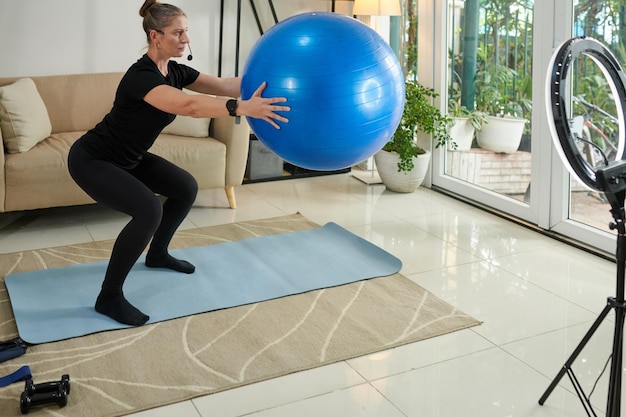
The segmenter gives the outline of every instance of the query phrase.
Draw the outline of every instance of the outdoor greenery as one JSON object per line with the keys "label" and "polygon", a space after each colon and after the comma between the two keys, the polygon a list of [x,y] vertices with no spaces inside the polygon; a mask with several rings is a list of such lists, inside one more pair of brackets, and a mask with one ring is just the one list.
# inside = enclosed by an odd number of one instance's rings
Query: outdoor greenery
{"label": "outdoor greenery", "polygon": [[[452,28],[449,33],[453,36],[448,53],[451,65],[451,75],[448,87],[448,117],[469,117],[474,127],[480,129],[487,119],[486,115],[495,116],[509,115],[531,120],[532,103],[533,6],[539,0],[448,0]],[[614,100],[605,78],[596,64],[580,59],[577,66],[573,92],[574,104],[573,113],[584,115],[586,120],[593,119],[591,138],[602,149],[607,148],[607,144],[618,132],[614,117],[616,110]],[[621,63],[626,63],[626,0],[576,0],[574,4],[574,36],[589,36],[601,40],[616,56]],[[400,57],[407,80],[417,80],[418,33],[417,0],[404,0],[404,32]],[[398,134],[386,148],[392,147],[406,131],[399,130]],[[530,133],[531,125],[526,123],[526,133]],[[436,96],[430,96],[426,99],[431,103]],[[413,153],[419,152],[406,146]],[[595,110],[589,103],[602,111]]]}
{"label": "outdoor greenery", "polygon": [[462,14],[455,24],[460,44],[451,46],[455,49],[450,51],[453,73],[448,93],[451,98],[470,111],[477,110],[489,115],[496,116],[508,115],[530,119],[532,86],[531,70],[532,66],[532,0],[459,0],[463,5]]}
{"label": "outdoor greenery", "polygon": [[[608,154],[615,151],[617,142],[618,127],[615,117],[617,110],[615,101],[607,80],[598,66],[589,57],[580,57],[574,64],[573,75],[573,94],[574,100],[572,114],[584,116],[590,138],[599,149]],[[575,23],[575,34],[588,36],[599,40],[613,53],[623,66],[626,62],[626,27],[623,23],[626,19],[626,2],[622,0],[611,0],[605,1],[587,0],[578,2],[575,8],[575,15],[579,17]]]}
{"label": "outdoor greenery", "polygon": [[417,74],[417,57],[418,51],[417,32],[418,28],[417,9],[417,0],[405,0],[404,4],[405,16],[405,31],[404,38],[402,42],[402,52],[400,59],[404,68],[404,72],[407,77],[414,76]]}
{"label": "outdoor greenery", "polygon": [[492,116],[503,116],[507,115],[516,117],[529,119],[532,106],[532,78],[529,73],[522,76],[515,70],[505,65],[499,64],[490,59],[489,47],[482,44],[477,51],[479,65],[476,74],[475,84],[476,90],[474,97],[474,105],[476,109]]}
{"label": "outdoor greenery", "polygon": [[[464,107],[470,111],[476,109],[491,115],[503,115],[507,114],[530,119],[532,104],[532,81],[533,5],[536,0],[450,0],[453,11],[457,5],[461,13],[453,23],[452,31],[457,34],[449,52],[453,73],[449,84],[450,112],[455,105]],[[622,0],[577,0],[575,4],[574,36],[589,36],[602,40],[622,63],[626,62],[626,2]],[[599,105],[607,105],[606,110],[610,112],[613,100],[603,80],[604,76],[598,67],[587,63],[585,69],[580,68],[581,77],[577,80],[574,95]],[[599,123],[611,132],[612,126],[598,115]]]}
{"label": "outdoor greenery", "polygon": [[[604,40],[615,53],[619,50],[624,51],[626,48],[626,25],[623,24],[626,20],[626,3],[622,0],[578,0],[575,5],[574,14],[577,18],[575,25],[576,36],[584,35]],[[625,62],[621,58],[620,62]],[[620,56],[624,57],[623,52]]]}
{"label": "outdoor greenery", "polygon": [[615,115],[617,115],[617,107],[608,82],[595,63],[588,57],[580,57],[575,64],[575,68],[572,72],[574,76],[573,81],[574,88],[572,114],[583,116],[588,134],[587,140],[591,140],[597,147],[596,149],[600,150],[607,155],[615,151],[618,141],[618,125]]}

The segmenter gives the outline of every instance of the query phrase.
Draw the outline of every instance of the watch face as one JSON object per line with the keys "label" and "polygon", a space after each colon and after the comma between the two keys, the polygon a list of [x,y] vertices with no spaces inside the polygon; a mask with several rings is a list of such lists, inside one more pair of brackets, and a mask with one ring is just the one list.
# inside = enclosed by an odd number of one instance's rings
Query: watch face
{"label": "watch face", "polygon": [[238,104],[237,100],[231,100],[233,99],[226,101],[226,107],[228,111],[231,116],[236,116],[236,112],[238,105]]}

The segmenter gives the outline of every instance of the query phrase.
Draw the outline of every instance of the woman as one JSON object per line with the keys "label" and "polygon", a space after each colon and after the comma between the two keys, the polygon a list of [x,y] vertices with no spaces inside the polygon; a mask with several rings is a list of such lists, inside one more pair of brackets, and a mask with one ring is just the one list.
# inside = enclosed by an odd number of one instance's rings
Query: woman
{"label": "woman", "polygon": [[[241,101],[181,92],[183,87],[201,93],[230,97],[239,97],[240,78],[220,78],[200,73],[194,69],[169,59],[183,55],[188,43],[186,16],[179,7],[150,0],[146,0],[140,10],[148,43],[148,52],[129,68],[119,84],[112,110],[103,120],[72,145],[68,160],[70,175],[84,191],[101,204],[129,215],[131,219],[116,239],[101,289],[95,304],[96,311],[124,324],[138,326],[147,322],[150,318],[131,304],[124,296],[122,288],[128,273],[150,241],[145,263],[149,267],[166,268],[185,273],[193,273],[195,268],[191,263],[171,257],[167,249],[173,235],[188,213],[196,197],[197,183],[190,174],[162,158],[147,152],[162,129],[178,115],[206,118],[225,116],[248,116],[265,120],[277,129],[288,120],[275,112],[289,111],[289,107],[278,104],[286,102],[286,98],[262,98],[265,82],[249,100]],[[167,197],[162,205],[155,194]]]}

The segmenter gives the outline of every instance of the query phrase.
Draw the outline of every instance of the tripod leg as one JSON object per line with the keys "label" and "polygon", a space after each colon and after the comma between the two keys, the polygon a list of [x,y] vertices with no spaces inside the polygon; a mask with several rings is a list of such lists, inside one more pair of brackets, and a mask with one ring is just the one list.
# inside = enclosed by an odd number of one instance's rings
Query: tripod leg
{"label": "tripod leg", "polygon": [[616,314],[612,356],[612,360],[607,403],[607,417],[619,417],[621,410],[622,363],[623,361],[623,330],[626,310],[625,293],[626,263],[626,230],[624,206],[624,200],[626,197],[626,191],[624,190],[614,196],[610,193],[606,193],[612,206],[612,211],[615,222],[612,227],[618,231],[617,240],[616,263],[617,261],[617,275],[616,296],[612,301]]}
{"label": "tripod leg", "polygon": [[607,304],[585,335],[582,340],[576,348],[542,396],[539,401],[539,405],[543,405],[549,396],[569,369],[586,345],[607,315],[612,308],[613,307]]}
{"label": "tripod leg", "polygon": [[616,317],[612,355],[611,371],[609,385],[606,417],[620,417],[621,401],[622,369],[623,339],[624,316],[625,312],[623,308],[616,308]]}

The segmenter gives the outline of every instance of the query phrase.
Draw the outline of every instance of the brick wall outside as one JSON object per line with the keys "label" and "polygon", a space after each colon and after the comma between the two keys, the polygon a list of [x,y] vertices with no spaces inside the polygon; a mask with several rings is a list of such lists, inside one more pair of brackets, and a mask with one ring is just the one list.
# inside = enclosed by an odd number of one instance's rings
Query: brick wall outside
{"label": "brick wall outside", "polygon": [[496,153],[478,148],[474,148],[469,151],[453,151],[447,153],[446,174],[484,187],[502,194],[524,194],[530,182],[531,174],[531,154],[527,152],[516,152],[512,154]]}

